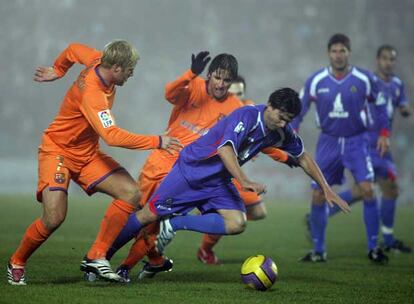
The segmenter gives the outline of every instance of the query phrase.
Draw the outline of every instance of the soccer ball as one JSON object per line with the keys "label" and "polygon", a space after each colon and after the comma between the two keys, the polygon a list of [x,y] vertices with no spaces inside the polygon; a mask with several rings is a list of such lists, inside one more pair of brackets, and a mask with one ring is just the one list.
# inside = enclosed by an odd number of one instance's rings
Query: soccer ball
{"label": "soccer ball", "polygon": [[255,255],[257,256],[252,256],[246,259],[241,268],[241,277],[243,282],[249,287],[257,290],[264,291],[268,289],[274,284],[277,279],[278,272],[277,267],[273,260],[271,258],[260,255]]}

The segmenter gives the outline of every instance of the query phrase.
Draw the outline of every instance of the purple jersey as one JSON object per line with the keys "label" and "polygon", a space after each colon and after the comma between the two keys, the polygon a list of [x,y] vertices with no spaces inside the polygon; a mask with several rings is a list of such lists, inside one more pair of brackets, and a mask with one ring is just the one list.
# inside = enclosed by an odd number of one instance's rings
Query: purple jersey
{"label": "purple jersey", "polygon": [[[329,66],[318,71],[308,78],[301,93],[302,111],[300,115],[293,121],[292,126],[297,130],[301,121],[309,109],[311,101],[315,102],[316,106],[317,122],[323,133],[337,137],[348,137],[357,135],[366,131],[368,126],[367,115],[367,102],[375,99],[377,90],[375,84],[371,83],[368,73],[356,67],[351,67],[349,73],[341,79],[338,79],[333,76]],[[383,120],[380,122],[384,128],[387,128],[387,122]]]}
{"label": "purple jersey", "polygon": [[375,104],[370,104],[369,111],[370,130],[369,135],[370,133],[371,144],[376,144],[379,135],[381,130],[381,125],[382,115],[386,114],[386,119],[390,120],[389,121],[389,129],[391,127],[394,111],[397,108],[407,104],[408,102],[406,98],[403,82],[397,77],[393,76],[390,81],[386,82],[373,73],[370,74],[371,78],[378,88],[378,92]]}
{"label": "purple jersey", "polygon": [[303,152],[303,146],[302,141],[289,125],[272,131],[267,129],[265,125],[263,116],[266,106],[264,105],[251,105],[236,110],[228,116],[220,121],[205,135],[183,149],[177,162],[183,175],[192,187],[199,188],[206,186],[215,186],[228,183],[231,177],[218,154],[218,149],[226,144],[231,144],[238,159],[239,164],[242,165],[259,153],[264,148],[273,146],[281,149],[289,153],[294,156],[300,156]]}

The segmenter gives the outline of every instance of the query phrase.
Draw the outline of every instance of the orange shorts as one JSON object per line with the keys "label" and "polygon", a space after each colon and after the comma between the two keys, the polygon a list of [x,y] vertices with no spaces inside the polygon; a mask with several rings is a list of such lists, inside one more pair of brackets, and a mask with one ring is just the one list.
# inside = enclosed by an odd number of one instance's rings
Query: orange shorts
{"label": "orange shorts", "polygon": [[42,202],[42,191],[47,187],[52,191],[63,191],[67,193],[69,186],[69,182],[71,179],[77,183],[88,195],[93,195],[96,191],[94,187],[115,171],[123,169],[118,163],[109,156],[99,151],[87,162],[78,162],[71,159],[58,152],[46,152],[39,150],[38,157],[38,175],[37,198],[38,202]]}
{"label": "orange shorts", "polygon": [[138,182],[141,194],[141,200],[140,205],[143,206],[147,203],[152,195],[156,190],[159,186],[162,181],[168,174],[175,162],[177,158],[168,156],[158,150],[154,150],[151,154],[147,159],[142,169],[138,179]]}
{"label": "orange shorts", "polygon": [[256,193],[257,192],[246,191],[242,190],[241,186],[239,183],[236,179],[233,179],[233,183],[236,187],[246,207],[247,206],[251,206],[260,203],[262,200],[261,196]]}

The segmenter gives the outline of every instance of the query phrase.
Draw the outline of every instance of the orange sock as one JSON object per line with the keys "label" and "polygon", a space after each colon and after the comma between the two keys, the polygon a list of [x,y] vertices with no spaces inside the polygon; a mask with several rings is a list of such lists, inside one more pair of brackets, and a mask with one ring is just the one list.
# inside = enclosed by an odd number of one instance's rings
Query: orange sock
{"label": "orange sock", "polygon": [[87,254],[88,259],[100,259],[105,258],[107,252],[109,248],[117,237],[125,225],[128,219],[129,215],[135,211],[135,207],[127,202],[120,200],[114,200],[108,208],[101,223],[100,229],[97,236],[96,240]]}
{"label": "orange sock", "polygon": [[139,261],[143,259],[143,258],[147,253],[147,247],[145,239],[142,237],[138,237],[135,241],[133,245],[131,247],[127,258],[120,264],[128,266],[129,269],[132,269]]}
{"label": "orange sock", "polygon": [[50,236],[52,232],[48,231],[43,223],[40,218],[32,223],[27,229],[20,244],[18,248],[12,256],[10,260],[11,264],[22,266],[24,266],[29,258],[41,245]]}
{"label": "orange sock", "polygon": [[205,234],[202,241],[201,248],[207,251],[212,251],[213,247],[218,243],[222,236],[221,235]]}

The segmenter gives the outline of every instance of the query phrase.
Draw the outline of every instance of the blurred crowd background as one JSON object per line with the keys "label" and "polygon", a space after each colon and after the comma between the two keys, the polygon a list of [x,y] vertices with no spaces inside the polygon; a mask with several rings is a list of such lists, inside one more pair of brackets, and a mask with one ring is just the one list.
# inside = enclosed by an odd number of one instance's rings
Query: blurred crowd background
{"label": "blurred crowd background", "polygon": [[[204,50],[210,51],[212,56],[225,52],[234,54],[239,60],[239,71],[247,80],[247,97],[258,103],[266,103],[269,95],[276,88],[287,86],[300,90],[307,77],[314,71],[328,64],[327,42],[332,33],[341,32],[350,36],[352,45],[351,64],[370,69],[375,69],[375,54],[378,46],[387,42],[398,49],[397,73],[405,82],[408,99],[414,101],[414,42],[413,27],[414,0],[389,1],[385,0],[208,0],[125,0],[119,1],[97,0],[12,0],[0,2],[0,50],[2,55],[0,59],[0,109],[0,193],[21,193],[34,194],[37,180],[37,149],[43,131],[53,119],[58,110],[65,91],[75,79],[81,67],[75,66],[64,78],[52,83],[35,83],[32,79],[35,66],[52,64],[56,56],[71,42],[81,42],[101,50],[107,42],[120,38],[129,40],[136,46],[141,56],[133,77],[122,87],[118,89],[113,112],[118,125],[131,131],[144,134],[162,134],[165,128],[172,108],[164,99],[164,85],[175,79],[190,67],[191,54]],[[248,164],[246,169],[253,178],[268,185],[267,199],[279,199],[296,201],[309,200],[309,179],[300,172],[275,163],[263,155],[255,163]],[[402,203],[414,202],[414,151],[413,118],[403,119],[396,113],[392,146],[398,168]],[[105,150],[119,161],[136,177],[148,153],[107,147],[102,143]],[[311,111],[302,125],[300,132],[308,151],[313,154],[318,132]],[[71,192],[76,195],[82,193],[77,186],[71,185]]]}

